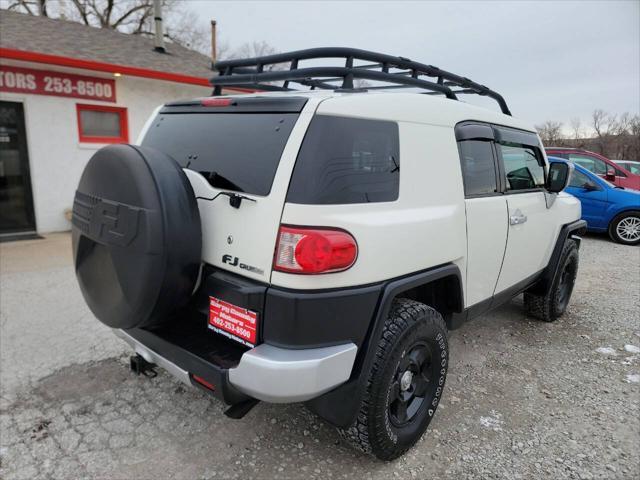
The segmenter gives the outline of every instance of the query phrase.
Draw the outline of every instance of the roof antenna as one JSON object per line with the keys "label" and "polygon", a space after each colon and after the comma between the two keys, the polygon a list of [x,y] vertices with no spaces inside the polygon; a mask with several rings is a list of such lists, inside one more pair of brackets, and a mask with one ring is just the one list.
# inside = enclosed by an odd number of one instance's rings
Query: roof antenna
{"label": "roof antenna", "polygon": [[154,50],[160,53],[166,53],[164,45],[164,39],[162,13],[162,7],[161,0],[153,0],[154,14],[155,30],[154,41],[155,45]]}

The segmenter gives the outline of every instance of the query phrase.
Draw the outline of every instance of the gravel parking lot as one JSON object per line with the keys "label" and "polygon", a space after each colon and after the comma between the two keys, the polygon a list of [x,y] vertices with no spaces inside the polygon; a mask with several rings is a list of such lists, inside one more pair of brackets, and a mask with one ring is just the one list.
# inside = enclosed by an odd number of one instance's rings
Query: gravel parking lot
{"label": "gravel parking lot", "polygon": [[570,310],[558,323],[544,324],[525,317],[520,299],[450,333],[451,363],[443,400],[431,427],[420,443],[403,458],[386,464],[361,455],[342,443],[335,430],[298,405],[280,406],[260,404],[241,421],[224,418],[222,404],[197,390],[186,388],[162,372],[153,380],[129,374],[125,345],[91,315],[80,296],[72,269],[69,236],[63,233],[38,240],[0,244],[0,384],[0,479],[83,478],[133,479],[302,478],[452,478],[529,478],[632,479],[640,476],[640,248],[617,245],[600,236],[589,236],[583,242],[579,275]]}

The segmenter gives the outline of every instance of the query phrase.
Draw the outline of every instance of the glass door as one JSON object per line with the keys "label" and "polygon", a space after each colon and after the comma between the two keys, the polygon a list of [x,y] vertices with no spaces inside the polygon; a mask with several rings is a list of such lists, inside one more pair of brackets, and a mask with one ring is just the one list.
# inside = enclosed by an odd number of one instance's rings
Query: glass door
{"label": "glass door", "polygon": [[0,106],[0,235],[35,232],[35,220],[32,197],[23,107],[22,103],[1,101]]}

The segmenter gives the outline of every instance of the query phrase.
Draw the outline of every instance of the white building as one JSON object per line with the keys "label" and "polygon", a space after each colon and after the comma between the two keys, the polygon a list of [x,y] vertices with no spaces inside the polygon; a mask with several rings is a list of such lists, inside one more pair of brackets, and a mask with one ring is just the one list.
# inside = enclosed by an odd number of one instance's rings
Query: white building
{"label": "white building", "polygon": [[71,208],[76,187],[84,167],[95,151],[108,143],[133,142],[155,107],[170,100],[210,95],[212,90],[207,80],[212,76],[209,57],[172,43],[165,44],[165,53],[154,50],[154,39],[120,33],[112,30],[94,28],[71,22],[32,16],[1,10],[0,18],[0,235],[44,233],[71,229],[64,212]]}

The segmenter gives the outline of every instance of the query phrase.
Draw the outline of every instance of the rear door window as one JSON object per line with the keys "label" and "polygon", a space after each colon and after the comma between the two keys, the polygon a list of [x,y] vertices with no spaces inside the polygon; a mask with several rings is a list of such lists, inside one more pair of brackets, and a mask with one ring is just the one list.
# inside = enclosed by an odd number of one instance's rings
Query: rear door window
{"label": "rear door window", "polygon": [[265,196],[269,194],[281,156],[292,129],[298,118],[298,113],[162,113],[155,119],[141,145],[157,149],[173,157],[182,167],[197,171],[207,178],[210,184],[217,188]]}
{"label": "rear door window", "polygon": [[292,203],[307,204],[345,204],[394,201],[398,198],[400,161],[398,125],[394,122],[364,119],[347,118],[323,115],[317,115],[311,122],[298,155],[289,188],[287,201]]}
{"label": "rear door window", "polygon": [[493,151],[492,142],[488,141],[471,140],[459,141],[459,148],[465,193],[467,197],[471,196],[493,194],[497,192],[498,188]]}

